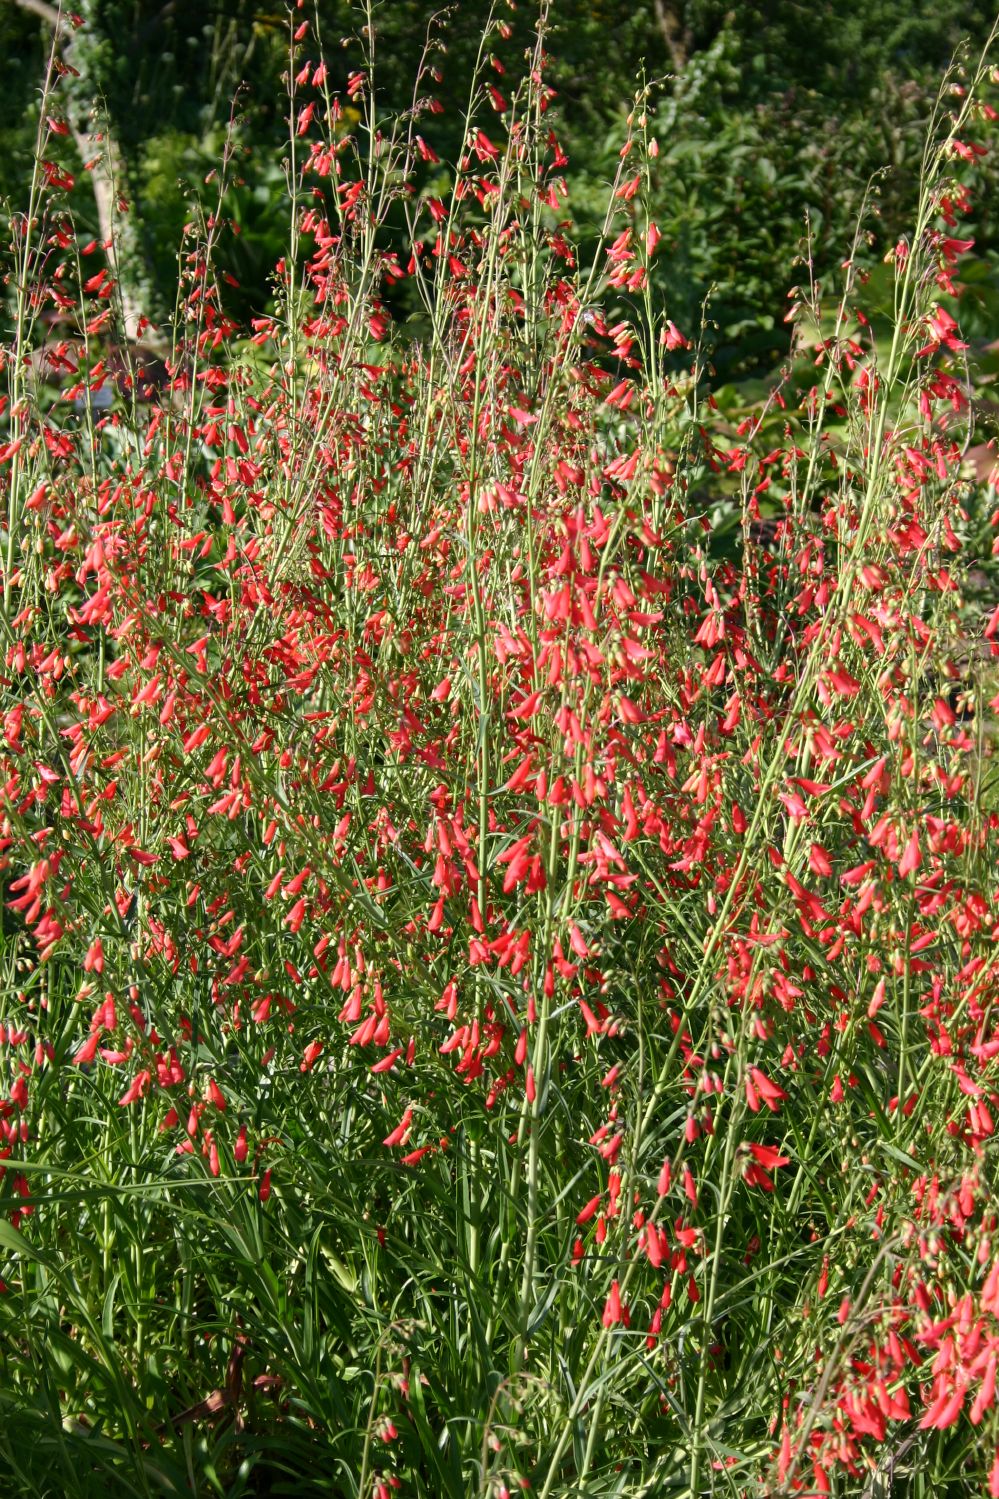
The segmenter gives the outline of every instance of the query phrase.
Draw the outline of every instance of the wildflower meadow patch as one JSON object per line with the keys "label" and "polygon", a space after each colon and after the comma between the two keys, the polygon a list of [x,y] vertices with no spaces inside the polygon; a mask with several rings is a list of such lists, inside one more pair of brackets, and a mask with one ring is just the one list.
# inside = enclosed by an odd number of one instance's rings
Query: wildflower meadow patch
{"label": "wildflower meadow patch", "polygon": [[289,241],[266,312],[241,327],[214,269],[237,158],[228,149],[180,251],[175,324],[124,338],[115,249],[77,228],[60,148],[67,77],[54,41],[30,192],[12,220],[0,443],[3,605],[0,675],[0,856],[4,883],[0,1015],[0,1471],[20,1495],[328,1495],[352,1499],[588,1496],[999,1495],[999,1253],[994,1140],[999,1098],[999,923],[994,722],[999,712],[999,599],[990,588],[997,492],[968,465],[977,386],[959,316],[978,163],[996,144],[991,57],[948,75],[929,128],[917,216],[884,261],[867,264],[862,217],[835,287],[789,265],[791,355],[762,396],[740,407],[711,385],[705,328],[678,325],[650,289],[650,265],[670,250],[646,208],[659,157],[655,92],[638,91],[595,251],[577,248],[541,28],[525,63],[492,22],[447,191],[433,142],[435,53],[427,53],[409,112],[386,119],[378,108],[376,47],[337,92],[304,8],[290,29]]}

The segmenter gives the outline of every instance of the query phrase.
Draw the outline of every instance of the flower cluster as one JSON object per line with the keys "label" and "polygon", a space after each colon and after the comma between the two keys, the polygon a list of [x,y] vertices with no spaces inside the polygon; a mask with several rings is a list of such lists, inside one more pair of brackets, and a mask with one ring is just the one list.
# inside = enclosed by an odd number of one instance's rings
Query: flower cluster
{"label": "flower cluster", "polygon": [[[177,347],[162,401],[145,407],[127,381],[103,415],[85,399],[108,375],[94,352],[107,278],[81,279],[81,332],[49,353],[85,395],[76,420],[25,376],[31,308],[66,297],[53,252],[75,240],[59,216],[17,229],[24,296],[0,464],[5,530],[0,819],[8,980],[0,1029],[3,1210],[26,1244],[49,1245],[61,1170],[99,1173],[117,1151],[177,1255],[161,1194],[209,1193],[214,1215],[248,1264],[281,1241],[286,1265],[222,1293],[216,1276],[191,1272],[213,1328],[236,1311],[265,1383],[315,1407],[313,1428],[350,1424],[311,1377],[349,1343],[377,1369],[357,1420],[359,1493],[424,1493],[453,1408],[468,1416],[453,1461],[491,1491],[581,1492],[603,1453],[647,1483],[704,1485],[724,1467],[741,1493],[841,1492],[880,1465],[957,1464],[949,1438],[975,1446],[994,1496],[999,1307],[992,1172],[998,1091],[996,827],[987,792],[999,620],[965,596],[968,503],[961,432],[970,403],[952,305],[968,243],[950,232],[971,201],[962,180],[980,115],[970,88],[937,148],[912,239],[892,254],[896,335],[886,350],[864,310],[864,271],[851,259],[836,309],[800,293],[793,358],[766,400],[731,422],[710,394],[702,349],[646,301],[648,260],[669,250],[641,205],[657,156],[651,103],[635,105],[595,266],[579,269],[540,42],[514,106],[489,83],[447,202],[420,186],[436,155],[409,119],[384,134],[371,105],[365,150],[344,130],[373,97],[363,71],[337,99],[322,62],[299,66],[297,253],[279,267],[277,308],[240,339],[212,276],[211,239],[187,246]],[[322,1255],[335,1299],[322,1315],[303,1309]],[[462,1330],[449,1357],[420,1341],[434,1317]],[[407,296],[430,331],[414,341],[396,314]],[[506,1419],[493,1371],[506,1369],[518,1419]]]}

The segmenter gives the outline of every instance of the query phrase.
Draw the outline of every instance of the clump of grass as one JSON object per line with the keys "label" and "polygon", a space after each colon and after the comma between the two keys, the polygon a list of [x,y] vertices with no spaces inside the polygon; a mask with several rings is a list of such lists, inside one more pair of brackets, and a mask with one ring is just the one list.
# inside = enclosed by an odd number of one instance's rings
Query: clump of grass
{"label": "clump of grass", "polygon": [[[657,160],[654,100],[638,95],[594,263],[578,265],[549,107],[543,14],[533,55],[497,91],[485,78],[504,25],[490,26],[448,198],[427,188],[434,52],[427,51],[409,116],[380,120],[372,60],[336,92],[307,22],[292,33],[291,241],[270,311],[245,332],[232,325],[212,269],[226,191],[184,248],[164,399],[147,406],[126,374],[106,412],[95,404],[116,290],[83,256],[41,140],[27,214],[14,222],[1,479],[4,510],[2,1164],[3,1463],[21,1492],[408,1495],[722,1494],[999,1492],[994,1388],[999,1332],[994,1200],[996,817],[982,801],[990,708],[973,665],[999,628],[963,602],[965,350],[945,303],[959,274],[966,169],[990,120],[987,64],[950,78],[928,140],[918,219],[894,253],[890,337],[875,338],[854,252],[831,324],[808,280],[797,295],[795,354],[767,401],[733,432],[713,410],[703,351],[648,294],[649,259],[668,252],[641,206]],[[38,313],[77,301],[78,327],[53,354],[75,385],[51,401],[31,350]],[[391,314],[401,284],[422,307],[427,336],[412,340]],[[713,549],[711,517],[737,516],[738,547]]]}

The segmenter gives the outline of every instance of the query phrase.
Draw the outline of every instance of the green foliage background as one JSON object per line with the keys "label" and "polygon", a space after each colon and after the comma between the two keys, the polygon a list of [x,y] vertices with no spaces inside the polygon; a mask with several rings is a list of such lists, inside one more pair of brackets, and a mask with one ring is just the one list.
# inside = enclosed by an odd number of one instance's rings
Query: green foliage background
{"label": "green foliage background", "polygon": [[[942,73],[956,51],[980,46],[995,16],[995,0],[923,0],[901,8],[894,0],[765,0],[642,0],[554,0],[549,48],[557,97],[551,117],[569,156],[569,211],[583,247],[596,234],[638,80],[652,80],[661,153],[652,206],[666,241],[658,259],[656,293],[681,327],[696,327],[708,294],[715,371],[720,382],[765,374],[787,349],[786,293],[802,272],[794,265],[809,224],[815,272],[821,278],[839,263],[872,180],[871,240],[863,249],[874,264],[908,219],[926,122]],[[229,209],[241,229],[223,248],[223,265],[241,284],[231,290],[232,312],[244,320],[268,305],[271,268],[286,246],[287,62],[289,11],[277,0],[79,0],[84,82],[101,101],[122,149],[153,314],[167,315],[173,304],[178,243],[194,199],[218,158],[232,111],[244,153]],[[51,33],[44,20],[17,0],[0,0],[0,54],[10,60],[0,101],[0,199],[16,209],[25,195],[36,124],[37,99]],[[433,142],[446,164],[459,153],[470,77],[488,7],[484,0],[461,0],[439,28],[442,113],[431,121]],[[441,9],[427,0],[395,0],[374,6],[380,93],[389,112],[408,106],[427,28]],[[970,333],[993,337],[998,321],[996,194],[981,193],[975,230],[979,263]],[[359,63],[362,16],[342,0],[318,0],[316,12],[335,89]],[[510,56],[529,43],[537,9],[526,3],[500,7],[514,31]],[[82,223],[95,216],[83,181],[75,196]]]}

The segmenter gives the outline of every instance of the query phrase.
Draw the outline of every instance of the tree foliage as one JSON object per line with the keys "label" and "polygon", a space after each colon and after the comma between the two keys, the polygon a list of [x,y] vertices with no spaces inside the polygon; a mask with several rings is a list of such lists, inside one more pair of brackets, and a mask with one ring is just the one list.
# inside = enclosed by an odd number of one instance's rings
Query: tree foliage
{"label": "tree foliage", "polygon": [[[649,202],[668,245],[656,272],[655,294],[678,320],[697,325],[704,302],[718,380],[767,372],[786,350],[787,272],[807,235],[814,276],[827,275],[866,200],[871,209],[860,251],[876,264],[909,216],[921,145],[941,73],[955,52],[980,44],[994,16],[991,0],[927,0],[902,8],[888,0],[846,0],[810,6],[787,0],[656,0],[640,7],[617,0],[556,0],[547,23],[555,89],[551,118],[570,159],[568,213],[583,246],[600,232],[600,206],[626,132],[625,113],[643,79],[662,148]],[[266,308],[271,294],[270,272],[285,243],[288,47],[297,13],[272,0],[79,0],[83,24],[73,48],[86,62],[85,83],[120,148],[126,195],[135,208],[134,242],[154,318],[170,311],[178,245],[234,118],[240,155],[227,206],[240,231],[223,249],[234,315],[243,321]],[[422,56],[440,71],[434,88],[444,108],[434,132],[442,164],[437,187],[445,186],[459,154],[470,80],[488,7],[484,0],[441,8],[427,0],[374,5],[378,92],[389,112],[407,107]],[[52,35],[36,4],[18,0],[0,13],[0,48],[18,63],[0,104],[0,197],[16,205],[34,140],[33,108]],[[344,0],[318,0],[315,11],[336,89],[356,64],[369,16]],[[975,236],[984,267],[978,294],[990,316],[997,235],[984,193]],[[536,6],[502,7],[516,41],[529,49],[537,21]],[[84,224],[94,215],[83,179],[76,208]]]}

